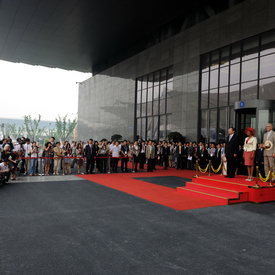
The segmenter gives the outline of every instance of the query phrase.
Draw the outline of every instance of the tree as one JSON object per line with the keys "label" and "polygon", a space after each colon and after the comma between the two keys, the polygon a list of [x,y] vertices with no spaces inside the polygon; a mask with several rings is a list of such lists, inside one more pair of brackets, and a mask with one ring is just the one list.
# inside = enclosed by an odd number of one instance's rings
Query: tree
{"label": "tree", "polygon": [[13,139],[17,139],[19,137],[23,136],[25,129],[25,127],[23,126],[19,126],[17,129],[16,124],[11,124],[7,123],[6,125],[6,129],[8,129],[9,134]]}
{"label": "tree", "polygon": [[61,118],[59,114],[58,118],[54,119],[56,120],[55,124],[56,126],[55,135],[55,139],[63,141],[74,138],[73,137],[73,132],[77,125],[77,120],[76,118],[71,121],[69,118],[67,122],[67,116],[69,115],[65,115],[65,117]]}
{"label": "tree", "polygon": [[34,140],[41,137],[45,131],[45,128],[47,127],[39,128],[39,124],[41,119],[41,117],[40,113],[38,119],[33,119],[33,122],[31,116],[32,115],[26,116],[25,114],[24,119],[24,121],[27,134],[27,135],[30,139]]}
{"label": "tree", "polygon": [[111,140],[114,141],[112,140],[117,141],[118,141],[122,139],[122,136],[119,134],[115,134],[111,136]]}
{"label": "tree", "polygon": [[170,141],[177,142],[182,141],[180,142],[184,142],[184,137],[178,132],[170,132],[168,135],[169,142]]}

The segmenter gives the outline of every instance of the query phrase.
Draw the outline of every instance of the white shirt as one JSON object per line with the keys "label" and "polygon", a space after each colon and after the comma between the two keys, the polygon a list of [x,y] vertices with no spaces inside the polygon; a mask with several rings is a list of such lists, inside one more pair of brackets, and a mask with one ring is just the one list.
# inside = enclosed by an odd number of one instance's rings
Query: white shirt
{"label": "white shirt", "polygon": [[25,151],[25,157],[29,157],[28,154],[31,149],[32,145],[30,144],[32,143],[28,144],[27,143],[23,145],[23,147]]}
{"label": "white shirt", "polygon": [[4,162],[3,162],[1,163],[0,164],[1,171],[4,171],[9,169],[7,164],[5,167]]}
{"label": "white shirt", "polygon": [[115,144],[114,146],[112,146],[110,150],[112,151],[112,157],[119,157],[119,154],[121,150],[121,145],[116,146]]}

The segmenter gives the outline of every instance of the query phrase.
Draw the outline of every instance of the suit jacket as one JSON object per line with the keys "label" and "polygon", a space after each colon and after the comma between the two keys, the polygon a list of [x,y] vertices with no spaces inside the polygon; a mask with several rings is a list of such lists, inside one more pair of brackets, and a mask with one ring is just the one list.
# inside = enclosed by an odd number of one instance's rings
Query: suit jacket
{"label": "suit jacket", "polygon": [[221,147],[220,149],[216,149],[215,156],[215,161],[220,161],[221,159]]}
{"label": "suit jacket", "polygon": [[155,147],[153,144],[151,147],[151,155],[150,152],[150,148],[149,144],[146,148],[146,158],[148,159],[152,158],[150,159],[154,159],[155,157]]}
{"label": "suit jacket", "polygon": [[187,154],[191,156],[193,156],[194,148],[193,146],[189,146],[187,149]]}
{"label": "suit jacket", "polygon": [[264,162],[264,149],[260,150],[262,149],[258,148],[255,153],[255,161],[259,163],[260,164]]}
{"label": "suit jacket", "polygon": [[234,132],[234,135],[232,137],[230,141],[229,140],[229,136],[227,136],[226,140],[225,151],[226,157],[232,157],[235,155],[233,154],[238,154],[239,146],[238,138],[236,134]]}
{"label": "suit jacket", "polygon": [[268,140],[272,142],[273,144],[273,148],[269,150],[266,150],[265,148],[264,152],[264,156],[267,156],[272,157],[272,154],[275,153],[275,133],[273,130],[269,137],[268,139],[267,137],[268,133],[265,133],[263,139],[263,144]]}
{"label": "suit jacket", "polygon": [[164,147],[163,145],[162,150],[162,155],[165,156],[170,156],[170,147],[166,146],[168,147]]}
{"label": "suit jacket", "polygon": [[[184,146],[181,146],[181,156],[184,157],[182,156],[186,155],[186,149],[185,151]],[[176,156],[179,157],[180,156],[179,151],[179,146],[177,146],[176,151]]]}
{"label": "suit jacket", "polygon": [[95,157],[96,155],[96,149],[94,145],[95,144],[92,144],[92,148],[91,149],[89,144],[87,144],[87,146],[85,148],[85,156],[89,159],[91,159]]}

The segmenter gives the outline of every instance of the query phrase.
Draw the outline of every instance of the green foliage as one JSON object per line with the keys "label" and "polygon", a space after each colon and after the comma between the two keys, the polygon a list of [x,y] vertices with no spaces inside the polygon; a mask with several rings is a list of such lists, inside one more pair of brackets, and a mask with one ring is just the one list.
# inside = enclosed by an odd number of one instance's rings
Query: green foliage
{"label": "green foliage", "polygon": [[180,142],[178,141],[184,142],[184,137],[178,132],[170,132],[168,135],[168,140],[171,141],[176,142]]}
{"label": "green foliage", "polygon": [[77,120],[76,118],[71,121],[69,118],[67,121],[67,116],[69,115],[64,115],[66,116],[62,118],[59,114],[58,118],[56,118],[56,123],[55,121],[56,128],[54,133],[53,131],[53,135],[56,139],[57,140],[65,141],[73,138],[73,132],[77,125]]}
{"label": "green foliage", "polygon": [[37,137],[38,139],[42,137],[45,131],[45,128],[47,127],[39,128],[39,124],[41,119],[41,117],[40,113],[38,119],[33,119],[33,122],[30,115],[28,116],[25,115],[24,118],[24,122],[27,134],[27,136],[31,139],[36,140]]}
{"label": "green foliage", "polygon": [[122,139],[122,136],[119,134],[115,134],[111,136],[111,140],[114,141],[112,140],[117,141],[118,141]]}

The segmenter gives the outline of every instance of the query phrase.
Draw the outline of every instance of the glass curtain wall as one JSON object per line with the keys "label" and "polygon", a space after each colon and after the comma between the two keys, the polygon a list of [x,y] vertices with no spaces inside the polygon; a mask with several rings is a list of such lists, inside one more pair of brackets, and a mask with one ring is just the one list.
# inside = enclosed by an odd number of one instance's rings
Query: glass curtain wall
{"label": "glass curtain wall", "polygon": [[136,131],[136,135],[141,139],[145,140],[149,139],[160,140],[166,139],[171,130],[172,97],[173,93],[173,66],[168,67],[141,77],[137,78],[136,83]]}
{"label": "glass curtain wall", "polygon": [[234,102],[256,99],[260,99],[275,100],[275,31],[271,31],[233,44],[205,54],[201,56],[201,66],[200,75],[201,79],[200,88],[201,132],[201,139],[207,142],[223,142],[227,132],[227,128],[231,126],[235,126],[234,113]]}

